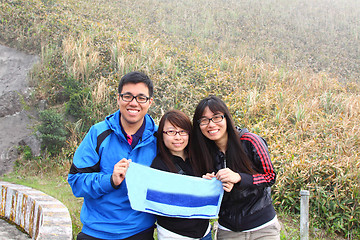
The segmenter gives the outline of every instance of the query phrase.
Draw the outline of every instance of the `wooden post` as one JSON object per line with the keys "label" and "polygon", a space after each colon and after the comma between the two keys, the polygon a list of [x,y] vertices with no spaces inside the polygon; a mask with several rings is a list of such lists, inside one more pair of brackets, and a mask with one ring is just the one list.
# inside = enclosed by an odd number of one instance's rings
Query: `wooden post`
{"label": "wooden post", "polygon": [[300,205],[300,240],[308,240],[309,238],[309,195],[310,195],[309,191],[305,190],[301,190],[300,193],[301,198]]}

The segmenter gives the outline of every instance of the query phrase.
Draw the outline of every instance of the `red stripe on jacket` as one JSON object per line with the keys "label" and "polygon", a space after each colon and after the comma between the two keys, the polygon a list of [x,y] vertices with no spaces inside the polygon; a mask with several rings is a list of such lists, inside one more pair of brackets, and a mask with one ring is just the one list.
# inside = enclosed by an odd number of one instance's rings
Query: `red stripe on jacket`
{"label": "red stripe on jacket", "polygon": [[253,175],[253,184],[269,183],[270,182],[275,179],[275,175],[273,167],[271,162],[270,157],[265,147],[260,141],[259,137],[257,135],[250,133],[244,133],[240,139],[241,140],[246,140],[252,143],[256,150],[260,158],[261,162],[264,172],[264,174],[257,174]]}

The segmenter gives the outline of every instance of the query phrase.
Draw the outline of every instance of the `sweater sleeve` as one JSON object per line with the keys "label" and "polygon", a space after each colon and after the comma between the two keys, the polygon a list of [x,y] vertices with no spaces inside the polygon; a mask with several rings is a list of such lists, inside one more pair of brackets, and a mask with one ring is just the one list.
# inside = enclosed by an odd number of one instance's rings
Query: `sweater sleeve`
{"label": "sweater sleeve", "polygon": [[68,182],[72,188],[73,194],[77,197],[83,197],[98,198],[105,194],[114,190],[111,184],[110,177],[111,179],[111,174],[108,174],[100,172],[100,157],[96,150],[97,144],[97,131],[92,127],[87,134],[84,139],[79,146],[74,155],[73,162],[70,171],[68,175]]}
{"label": "sweater sleeve", "polygon": [[276,178],[276,174],[273,167],[266,142],[262,138],[255,134],[249,132],[242,135],[241,139],[246,149],[246,151],[255,168],[258,173],[253,175],[244,173],[239,173],[241,177],[240,187],[249,187],[253,186],[260,187],[265,187],[272,186],[275,182]]}

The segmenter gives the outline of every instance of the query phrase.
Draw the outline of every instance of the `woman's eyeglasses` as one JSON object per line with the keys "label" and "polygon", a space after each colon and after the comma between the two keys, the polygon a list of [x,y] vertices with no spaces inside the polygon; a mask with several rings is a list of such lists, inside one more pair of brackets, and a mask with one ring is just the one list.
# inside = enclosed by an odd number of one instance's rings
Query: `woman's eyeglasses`
{"label": "woman's eyeglasses", "polygon": [[216,115],[211,118],[206,118],[204,117],[198,120],[199,125],[201,126],[205,126],[209,124],[210,122],[211,121],[215,123],[217,123],[221,122],[224,118],[226,116],[222,115]]}
{"label": "woman's eyeglasses", "polygon": [[187,136],[189,133],[188,132],[183,130],[178,131],[172,130],[168,130],[170,131],[163,131],[163,133],[167,134],[169,136],[176,136],[174,135],[179,134],[181,136]]}

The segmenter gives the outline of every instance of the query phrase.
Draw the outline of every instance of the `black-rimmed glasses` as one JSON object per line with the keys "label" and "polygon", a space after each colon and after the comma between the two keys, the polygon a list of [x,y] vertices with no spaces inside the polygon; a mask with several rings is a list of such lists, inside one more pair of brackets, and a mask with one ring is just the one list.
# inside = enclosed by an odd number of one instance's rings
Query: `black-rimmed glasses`
{"label": "black-rimmed glasses", "polygon": [[121,99],[126,102],[130,102],[135,98],[138,103],[145,103],[151,98],[144,95],[139,95],[135,96],[129,93],[123,93],[125,94],[120,94]]}
{"label": "black-rimmed glasses", "polygon": [[209,124],[210,122],[211,121],[215,123],[217,123],[221,122],[224,118],[226,116],[222,115],[216,115],[211,118],[206,118],[204,117],[198,120],[199,125],[201,126],[205,126]]}
{"label": "black-rimmed glasses", "polygon": [[163,133],[167,134],[169,136],[176,136],[174,135],[179,134],[181,136],[187,136],[189,133],[187,131],[183,130],[178,131],[172,130],[168,130],[170,131],[163,131]]}

